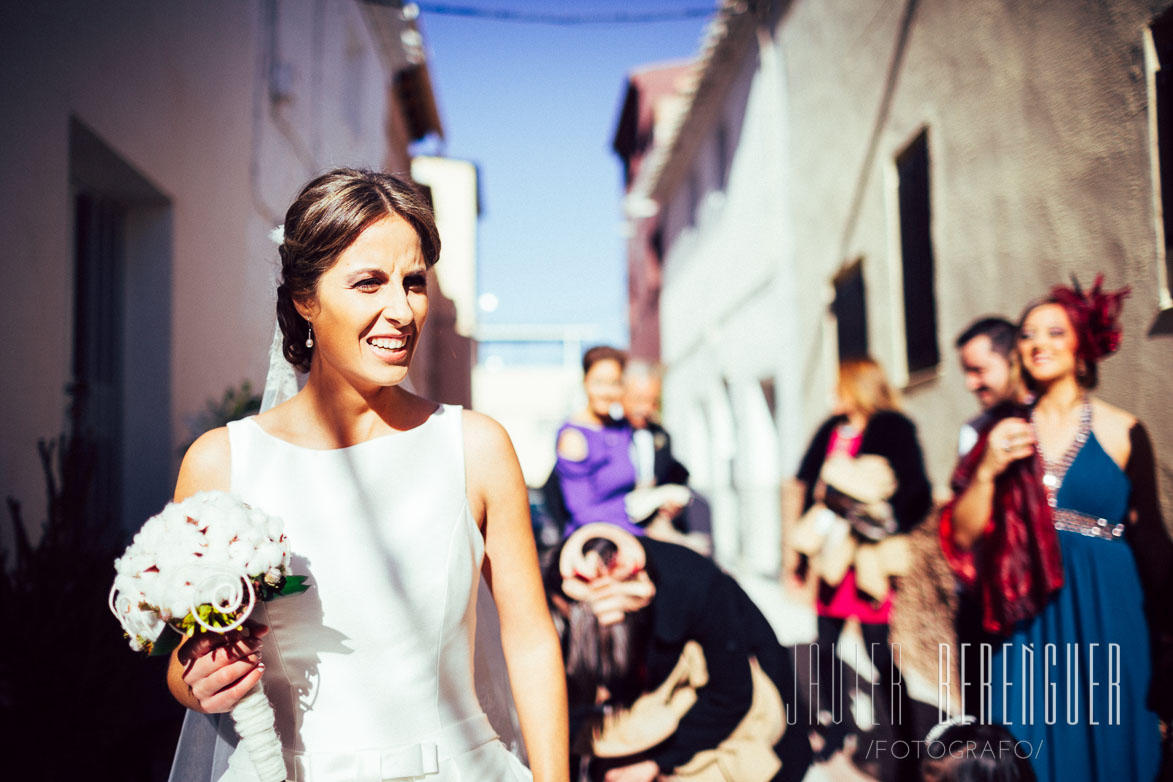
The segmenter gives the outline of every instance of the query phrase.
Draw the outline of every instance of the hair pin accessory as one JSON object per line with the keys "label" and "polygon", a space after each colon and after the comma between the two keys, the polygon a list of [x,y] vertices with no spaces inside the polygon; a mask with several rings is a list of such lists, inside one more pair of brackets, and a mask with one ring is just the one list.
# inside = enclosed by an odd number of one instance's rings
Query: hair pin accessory
{"label": "hair pin accessory", "polygon": [[1084,291],[1073,276],[1071,288],[1059,286],[1052,290],[1052,298],[1067,311],[1078,336],[1079,348],[1079,357],[1093,363],[1118,350],[1122,337],[1119,320],[1124,298],[1132,292],[1127,286],[1116,291],[1103,291],[1103,274],[1098,274],[1090,291]]}

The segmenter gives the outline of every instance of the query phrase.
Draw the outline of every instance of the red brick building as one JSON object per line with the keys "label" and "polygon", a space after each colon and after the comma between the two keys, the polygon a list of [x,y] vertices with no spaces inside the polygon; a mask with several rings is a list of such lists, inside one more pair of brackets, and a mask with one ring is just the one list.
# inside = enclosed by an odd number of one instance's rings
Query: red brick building
{"label": "red brick building", "polygon": [[[681,87],[688,76],[691,64],[685,62],[644,66],[629,74],[622,107],[613,142],[613,148],[624,164],[624,186],[628,191],[638,175],[641,163],[656,141],[679,117]],[[657,362],[660,356],[659,310],[663,247],[658,210],[654,202],[629,198],[623,203],[628,222],[628,307],[631,355]]]}

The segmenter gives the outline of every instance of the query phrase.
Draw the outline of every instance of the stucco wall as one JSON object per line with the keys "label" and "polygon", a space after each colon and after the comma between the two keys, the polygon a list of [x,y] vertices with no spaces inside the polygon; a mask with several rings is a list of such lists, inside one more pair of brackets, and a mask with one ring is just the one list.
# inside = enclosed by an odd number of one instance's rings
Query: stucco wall
{"label": "stucco wall", "polygon": [[[789,328],[784,286],[787,251],[785,217],[779,192],[763,186],[763,176],[778,170],[777,135],[780,108],[770,88],[777,80],[763,74],[755,43],[727,73],[728,88],[689,120],[704,125],[693,143],[694,153],[687,165],[674,160],[677,185],[664,208],[664,230],[667,247],[661,308],[662,357],[665,364],[664,419],[677,441],[673,448],[692,473],[692,483],[711,500],[716,555],[724,564],[742,564],[766,572],[776,568],[779,553],[778,484],[787,441],[779,436],[779,423],[767,405],[760,381],[775,381]],[[716,169],[723,156],[715,150],[722,134],[729,148],[724,176]],[[694,223],[689,224],[690,201],[700,195]],[[696,191],[690,192],[689,177],[693,177]]]}
{"label": "stucco wall", "polygon": [[[666,258],[661,314],[666,420],[693,458],[706,460],[698,478],[732,500],[714,506],[740,527],[725,539],[726,548],[752,552],[754,538],[767,549],[774,538],[764,522],[737,508],[749,446],[723,430],[739,427],[731,409],[747,379],[773,378],[779,480],[793,473],[808,439],[830,408],[836,361],[834,321],[829,314],[834,278],[844,265],[863,259],[870,350],[904,391],[908,413],[918,423],[930,476],[942,494],[954,465],[957,427],[977,411],[956,366],[953,338],[973,319],[993,312],[1016,318],[1025,304],[1075,274],[1087,285],[1102,271],[1109,287],[1132,286],[1124,314],[1125,345],[1102,365],[1100,396],[1144,418],[1156,444],[1166,514],[1173,512],[1173,429],[1162,403],[1173,376],[1173,312],[1161,312],[1144,37],[1153,15],[1169,4],[1127,1],[1031,3],[953,0],[797,0],[754,40],[739,39],[740,66],[726,50],[713,66],[737,71],[719,101],[709,98],[694,105],[682,133],[700,137],[679,145],[663,173]],[[910,379],[906,365],[896,158],[925,129],[928,137],[939,366]],[[740,133],[727,188],[717,195],[705,151],[720,113],[740,117]],[[696,226],[688,225],[689,174],[699,178],[702,202]]]}
{"label": "stucco wall", "polygon": [[[928,127],[941,376],[908,389],[907,405],[920,426],[932,477],[939,486],[948,481],[956,425],[975,410],[956,368],[952,340],[969,321],[988,312],[1016,317],[1028,301],[1076,274],[1086,285],[1101,271],[1110,286],[1133,286],[1124,315],[1125,342],[1119,354],[1104,363],[1100,395],[1145,419],[1161,456],[1164,496],[1173,493],[1173,425],[1166,421],[1162,399],[1173,374],[1173,337],[1149,331],[1158,323],[1157,257],[1143,45],[1144,28],[1151,20],[1150,3],[906,2],[797,2],[779,29],[793,111],[791,161],[805,197],[794,199],[796,243],[803,249],[800,284],[807,291],[825,287],[838,264],[857,256],[864,259],[873,350],[898,377],[903,373],[903,335],[893,159],[921,129]],[[803,308],[803,322],[815,323],[821,314],[812,297]],[[816,377],[827,370],[807,359],[802,374]]]}
{"label": "stucco wall", "polygon": [[[314,173],[339,163],[407,169],[406,148],[388,149],[388,131],[398,121],[389,106],[389,78],[358,4],[319,1],[159,3],[148,0],[109,2],[23,3],[8,9],[0,33],[0,100],[0,192],[0,229],[7,304],[0,315],[0,355],[10,379],[0,387],[3,445],[0,449],[0,490],[25,502],[30,520],[40,520],[43,488],[34,443],[62,431],[72,343],[73,253],[69,147],[70,118],[78,119],[170,201],[170,377],[170,420],[151,423],[168,429],[173,446],[188,438],[187,420],[227,387],[249,377],[257,388],[263,381],[267,348],[272,334],[276,254],[267,237],[299,187]],[[161,484],[155,493],[164,500],[172,487]],[[175,455],[165,471],[173,476]]]}

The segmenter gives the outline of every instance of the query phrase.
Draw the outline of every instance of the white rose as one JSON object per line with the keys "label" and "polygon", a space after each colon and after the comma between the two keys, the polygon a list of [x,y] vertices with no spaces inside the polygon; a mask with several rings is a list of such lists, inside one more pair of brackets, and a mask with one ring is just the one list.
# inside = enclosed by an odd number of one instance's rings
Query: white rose
{"label": "white rose", "polygon": [[214,551],[226,547],[232,538],[232,531],[224,525],[213,524],[208,527],[206,534],[206,542],[208,547]]}
{"label": "white rose", "polygon": [[158,549],[164,545],[165,537],[164,538],[165,528],[164,524],[155,523],[155,519],[149,520],[135,537],[133,544],[141,550],[148,551],[153,551]]}
{"label": "white rose", "polygon": [[234,506],[230,509],[225,509],[225,520],[235,529],[239,530],[248,528],[248,516],[245,510],[238,506]]}
{"label": "white rose", "polygon": [[168,607],[173,620],[181,619],[191,612],[200,604],[194,587],[190,585],[179,585],[171,592]]}
{"label": "white rose", "polygon": [[227,551],[227,557],[230,564],[238,568],[245,568],[253,551],[253,547],[243,540],[237,540],[228,546]]}
{"label": "white rose", "polygon": [[232,544],[227,543],[222,546],[213,548],[211,547],[207,550],[201,560],[202,566],[208,569],[213,569],[231,567],[231,561],[230,552]]}
{"label": "white rose", "polygon": [[269,542],[264,548],[268,566],[271,568],[280,568],[284,565],[286,558],[286,546],[280,542]]}
{"label": "white rose", "polygon": [[272,516],[267,519],[266,526],[266,533],[269,538],[273,540],[280,540],[284,533],[284,523],[282,519],[276,516]]}

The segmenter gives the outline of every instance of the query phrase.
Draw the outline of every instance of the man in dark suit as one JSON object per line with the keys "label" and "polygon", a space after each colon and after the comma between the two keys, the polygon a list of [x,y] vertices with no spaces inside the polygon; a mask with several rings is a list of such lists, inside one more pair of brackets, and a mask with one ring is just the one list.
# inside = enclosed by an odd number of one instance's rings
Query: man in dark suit
{"label": "man in dark suit", "polygon": [[[662,383],[659,368],[645,361],[629,360],[624,372],[623,404],[625,416],[633,428],[632,460],[636,470],[637,487],[661,486],[667,484],[687,485],[689,476],[687,468],[673,457],[669,433],[659,424],[660,399]],[[678,531],[711,534],[707,502],[694,493],[687,507],[671,504],[660,507],[660,513],[667,517]]]}
{"label": "man in dark suit", "polygon": [[661,381],[658,368],[646,362],[632,359],[626,368],[623,376],[624,386],[622,401],[625,415],[635,433],[633,459],[637,475],[637,485],[644,486],[670,484],[687,484],[689,474],[687,469],[672,456],[670,436],[658,422],[661,390]]}

